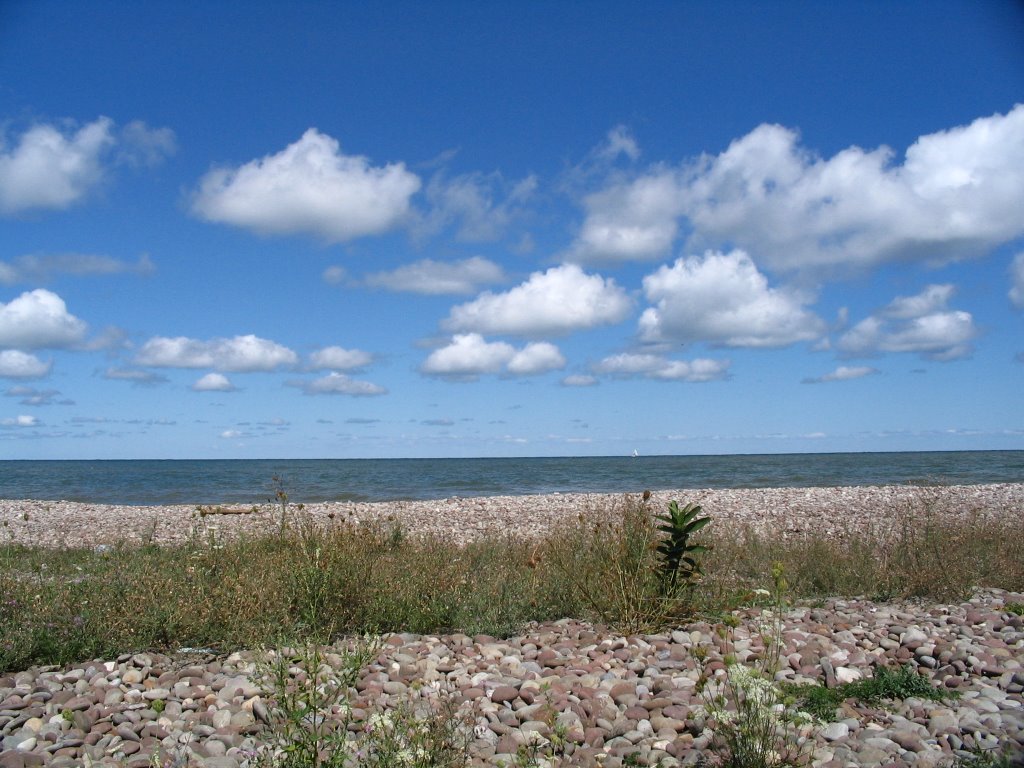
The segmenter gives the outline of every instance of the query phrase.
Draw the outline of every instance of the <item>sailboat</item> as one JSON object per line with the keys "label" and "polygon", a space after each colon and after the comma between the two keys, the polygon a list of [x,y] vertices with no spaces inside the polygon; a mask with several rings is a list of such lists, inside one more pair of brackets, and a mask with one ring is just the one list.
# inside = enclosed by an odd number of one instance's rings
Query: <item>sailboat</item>
{"label": "sailboat", "polygon": [[635,448],[632,453],[632,458],[638,458],[639,456],[638,452]]}

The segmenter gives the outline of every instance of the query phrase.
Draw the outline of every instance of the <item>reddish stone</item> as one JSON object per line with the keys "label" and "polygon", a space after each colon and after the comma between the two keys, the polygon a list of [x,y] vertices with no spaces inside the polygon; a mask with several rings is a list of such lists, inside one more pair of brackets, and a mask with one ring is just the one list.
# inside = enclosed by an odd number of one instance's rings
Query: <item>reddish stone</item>
{"label": "reddish stone", "polygon": [[624,710],[623,715],[628,719],[637,721],[649,719],[649,712],[642,706],[635,705],[629,707]]}
{"label": "reddish stone", "polygon": [[603,746],[605,737],[605,733],[601,728],[593,727],[584,729],[584,744],[591,747],[598,748]]}
{"label": "reddish stone", "polygon": [[519,697],[519,691],[511,686],[506,685],[498,687],[493,690],[490,696],[491,701],[495,703],[502,703],[511,702]]}

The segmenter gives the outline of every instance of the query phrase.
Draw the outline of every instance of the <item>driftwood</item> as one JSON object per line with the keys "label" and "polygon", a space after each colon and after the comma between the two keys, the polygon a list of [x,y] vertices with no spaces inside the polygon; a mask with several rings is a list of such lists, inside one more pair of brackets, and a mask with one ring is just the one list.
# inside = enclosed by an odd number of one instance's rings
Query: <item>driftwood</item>
{"label": "driftwood", "polygon": [[257,507],[245,508],[234,507],[236,508],[216,506],[217,507],[210,506],[204,507],[198,505],[197,510],[200,516],[215,515],[245,515],[257,513],[259,511]]}

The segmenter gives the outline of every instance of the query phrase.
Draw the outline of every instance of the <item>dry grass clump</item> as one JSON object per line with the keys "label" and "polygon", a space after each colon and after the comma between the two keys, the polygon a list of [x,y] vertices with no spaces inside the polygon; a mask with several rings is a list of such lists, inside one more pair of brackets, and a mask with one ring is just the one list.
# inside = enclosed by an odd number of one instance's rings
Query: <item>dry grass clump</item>
{"label": "dry grass clump", "polygon": [[873,520],[846,520],[839,534],[824,536],[810,531],[791,537],[756,532],[748,528],[715,531],[715,554],[709,561],[710,578],[716,587],[758,585],[775,561],[783,563],[794,596],[809,597],[864,595],[875,599],[918,598],[949,602],[965,598],[973,588],[985,586],[1024,591],[1024,537],[1020,533],[1020,516],[1000,517],[999,510],[943,508],[925,492],[916,501]]}
{"label": "dry grass clump", "polygon": [[206,647],[221,650],[274,644],[282,640],[326,640],[340,635],[399,631],[428,634],[452,631],[500,636],[512,634],[528,622],[570,617],[593,619],[630,633],[684,621],[696,614],[727,611],[752,588],[764,585],[775,563],[783,564],[793,598],[862,595],[880,598],[918,597],[946,601],[964,598],[977,585],[1024,591],[1024,543],[1017,520],[999,519],[998,510],[938,509],[925,495],[920,503],[886,519],[852,521],[842,536],[806,533],[793,537],[764,526],[760,532],[711,523],[695,540],[712,548],[703,558],[704,574],[667,593],[659,575],[661,534],[644,500],[629,496],[606,508],[586,510],[575,520],[540,540],[493,536],[461,547],[440,537],[410,536],[395,524],[356,525],[339,521],[320,527],[298,515],[273,534],[222,542],[210,531],[185,545],[53,550],[0,544],[0,669],[24,668],[33,663],[62,663],[146,648]]}

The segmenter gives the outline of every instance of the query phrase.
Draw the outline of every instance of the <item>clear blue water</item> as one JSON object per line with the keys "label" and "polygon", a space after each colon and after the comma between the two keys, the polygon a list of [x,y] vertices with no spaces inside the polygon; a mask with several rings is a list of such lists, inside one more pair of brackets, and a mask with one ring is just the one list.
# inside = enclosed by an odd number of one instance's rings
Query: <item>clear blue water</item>
{"label": "clear blue water", "polygon": [[280,478],[292,501],[300,502],[344,500],[375,501],[565,492],[639,492],[645,489],[792,487],[893,484],[980,484],[1024,481],[1024,451],[975,451],[967,452],[784,454],[763,455],[444,459],[40,461],[0,461],[0,498],[54,500],[140,505],[212,503],[259,503],[274,497],[274,477]]}

